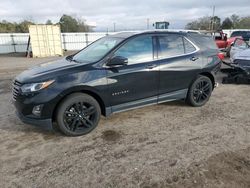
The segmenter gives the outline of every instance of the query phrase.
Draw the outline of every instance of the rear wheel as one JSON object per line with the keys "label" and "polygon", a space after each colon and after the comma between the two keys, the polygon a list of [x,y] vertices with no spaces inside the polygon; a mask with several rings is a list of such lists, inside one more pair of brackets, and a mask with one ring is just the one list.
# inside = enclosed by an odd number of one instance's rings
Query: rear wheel
{"label": "rear wheel", "polygon": [[195,81],[193,83],[189,89],[186,101],[191,105],[195,107],[199,107],[204,105],[209,99],[211,95],[213,88],[212,82],[211,81],[208,77],[200,75],[199,75]]}
{"label": "rear wheel", "polygon": [[79,93],[75,93],[70,95],[63,100],[60,104],[57,110],[56,118],[59,129],[65,134],[69,136],[77,136],[86,134],[90,132],[94,129],[96,128],[100,119],[101,111],[100,107],[97,101],[92,97],[86,94]]}

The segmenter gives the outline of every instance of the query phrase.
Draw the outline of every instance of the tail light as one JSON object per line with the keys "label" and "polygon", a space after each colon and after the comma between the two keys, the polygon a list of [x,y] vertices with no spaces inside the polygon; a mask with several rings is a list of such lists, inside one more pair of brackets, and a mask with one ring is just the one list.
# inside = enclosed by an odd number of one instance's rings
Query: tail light
{"label": "tail light", "polygon": [[225,57],[223,53],[218,53],[217,55],[220,60],[223,60]]}

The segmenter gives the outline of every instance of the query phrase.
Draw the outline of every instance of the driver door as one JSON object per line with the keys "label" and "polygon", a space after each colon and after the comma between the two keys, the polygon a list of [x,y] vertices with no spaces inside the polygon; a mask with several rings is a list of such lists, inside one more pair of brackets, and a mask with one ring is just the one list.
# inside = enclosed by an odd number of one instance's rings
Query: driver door
{"label": "driver door", "polygon": [[130,39],[126,42],[114,52],[113,57],[120,56],[128,59],[128,64],[116,67],[107,67],[107,74],[109,93],[110,99],[110,103],[113,112],[120,111],[130,108],[153,103],[157,103],[157,93],[158,89],[159,75],[158,64],[153,60],[156,58],[154,54],[154,44],[155,38],[151,35],[145,35],[139,36]]}

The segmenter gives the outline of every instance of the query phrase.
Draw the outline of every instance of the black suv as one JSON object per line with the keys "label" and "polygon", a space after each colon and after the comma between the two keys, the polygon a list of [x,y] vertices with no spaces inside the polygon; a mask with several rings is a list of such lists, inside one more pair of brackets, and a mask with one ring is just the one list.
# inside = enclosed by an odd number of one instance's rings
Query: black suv
{"label": "black suv", "polygon": [[52,122],[56,122],[61,131],[67,135],[75,136],[85,134],[93,130],[98,124],[101,114],[105,116],[115,113],[151,104],[155,104],[169,101],[185,99],[190,105],[198,107],[203,105],[208,101],[212,91],[216,84],[215,79],[215,73],[220,69],[221,61],[218,55],[218,49],[212,38],[207,36],[196,33],[183,32],[151,31],[153,32],[134,33],[128,32],[104,37],[91,44],[77,53],[60,60],[46,63],[27,70],[16,77],[13,84],[13,99],[19,118],[26,123],[42,125],[52,125]]}

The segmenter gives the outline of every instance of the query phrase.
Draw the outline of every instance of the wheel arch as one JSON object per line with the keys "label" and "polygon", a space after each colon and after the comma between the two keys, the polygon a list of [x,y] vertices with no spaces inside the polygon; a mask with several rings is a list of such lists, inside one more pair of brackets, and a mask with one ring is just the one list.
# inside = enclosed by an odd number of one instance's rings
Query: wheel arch
{"label": "wheel arch", "polygon": [[105,116],[106,116],[106,109],[104,101],[99,93],[90,87],[86,86],[87,87],[79,87],[71,88],[70,90],[64,91],[64,92],[60,94],[59,100],[57,101],[55,106],[53,110],[52,116],[52,120],[53,122],[55,121],[56,113],[58,107],[61,102],[68,96],[74,93],[83,93],[87,94],[91,96],[97,101],[100,106],[101,110],[101,114]]}
{"label": "wheel arch", "polygon": [[208,72],[201,72],[199,75],[205,76],[209,78],[211,81],[213,85],[213,89],[215,86],[215,79],[212,73]]}

